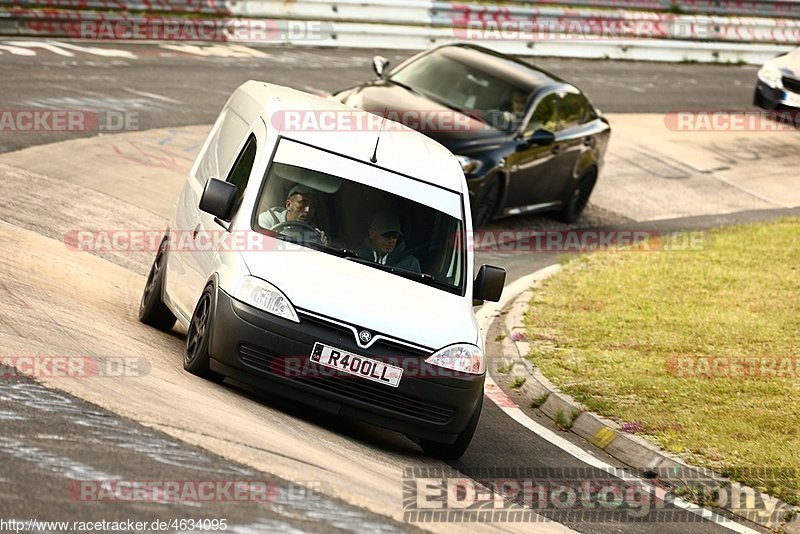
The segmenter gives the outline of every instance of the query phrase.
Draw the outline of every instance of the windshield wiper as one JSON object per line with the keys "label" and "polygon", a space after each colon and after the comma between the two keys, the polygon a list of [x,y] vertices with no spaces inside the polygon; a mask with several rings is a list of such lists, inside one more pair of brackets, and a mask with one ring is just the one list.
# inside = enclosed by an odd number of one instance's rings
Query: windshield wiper
{"label": "windshield wiper", "polygon": [[358,257],[356,253],[352,250],[345,248],[339,248],[327,245],[317,242],[309,241],[301,243],[304,245],[314,249],[330,253],[339,257],[346,258],[354,258]]}
{"label": "windshield wiper", "polygon": [[489,123],[484,116],[484,113],[477,109],[460,107],[446,101],[436,96],[424,92],[418,89],[398,81],[389,77],[389,81],[409,91],[433,101],[448,108],[468,116],[485,124],[489,124]]}
{"label": "windshield wiper", "polygon": [[458,292],[458,288],[448,283],[440,281],[428,273],[422,273],[411,271],[396,267],[384,265],[359,256],[352,249],[334,247],[317,242],[300,240],[291,236],[280,236],[290,241],[317,250],[330,253],[339,257],[362,264],[377,268],[386,272],[410,279],[422,282],[428,285],[452,292]]}
{"label": "windshield wiper", "polygon": [[391,78],[387,80],[409,91],[418,95],[427,98],[431,98],[427,94],[418,89],[406,84],[402,82],[399,82]]}
{"label": "windshield wiper", "polygon": [[410,279],[422,282],[428,285],[451,291],[458,290],[455,286],[438,280],[428,273],[421,273],[400,268],[378,263],[368,259],[357,256],[347,256],[348,260],[377,268],[384,271]]}
{"label": "windshield wiper", "polygon": [[426,282],[435,282],[435,278],[431,275],[426,273],[419,273],[383,264],[364,258],[357,256],[353,257],[347,257],[349,260],[374,267],[391,273],[400,275],[409,278]]}

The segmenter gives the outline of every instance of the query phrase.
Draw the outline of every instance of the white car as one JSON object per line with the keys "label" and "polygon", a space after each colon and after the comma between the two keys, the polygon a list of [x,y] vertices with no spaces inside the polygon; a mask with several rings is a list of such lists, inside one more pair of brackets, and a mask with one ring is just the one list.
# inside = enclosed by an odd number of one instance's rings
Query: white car
{"label": "white car", "polygon": [[754,94],[754,105],[767,110],[792,110],[796,112],[800,109],[800,47],[792,51],[774,58],[765,63],[757,73],[757,82]]}
{"label": "white car", "polygon": [[406,433],[433,457],[458,458],[468,447],[481,413],[485,373],[483,341],[472,307],[484,300],[499,300],[506,272],[498,267],[482,266],[473,280],[473,255],[467,233],[472,228],[466,182],[458,160],[442,146],[421,134],[368,113],[284,87],[250,81],[238,87],[220,113],[192,167],[148,277],[140,307],[139,320],[158,328],[170,329],[176,320],[188,329],[184,365],[189,372],[217,381],[229,376],[329,411]]}

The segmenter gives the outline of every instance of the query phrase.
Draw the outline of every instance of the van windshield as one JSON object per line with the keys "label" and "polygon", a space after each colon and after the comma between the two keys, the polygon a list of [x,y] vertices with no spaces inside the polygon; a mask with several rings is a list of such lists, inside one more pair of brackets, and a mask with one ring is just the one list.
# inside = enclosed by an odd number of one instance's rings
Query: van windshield
{"label": "van windshield", "polygon": [[[337,176],[293,164],[272,162],[253,215],[253,230],[331,254],[450,292],[463,295],[464,263],[464,234],[462,220],[425,204],[344,176]],[[431,196],[443,195],[441,189],[429,185]],[[397,181],[410,179],[397,175]]]}

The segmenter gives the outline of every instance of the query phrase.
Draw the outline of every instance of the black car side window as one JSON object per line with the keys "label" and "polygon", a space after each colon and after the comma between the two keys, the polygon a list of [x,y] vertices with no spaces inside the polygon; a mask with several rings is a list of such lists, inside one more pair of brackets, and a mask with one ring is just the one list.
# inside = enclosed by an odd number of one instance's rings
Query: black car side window
{"label": "black car side window", "polygon": [[528,124],[524,132],[531,133],[539,129],[547,130],[555,133],[558,119],[558,95],[552,94],[546,96],[538,103]]}
{"label": "black car side window", "polygon": [[237,186],[236,200],[234,205],[238,206],[245,190],[251,173],[255,158],[256,152],[256,141],[255,136],[251,134],[244,146],[228,176],[226,181],[232,183]]}
{"label": "black car side window", "polygon": [[561,100],[561,112],[558,130],[561,130],[588,123],[596,118],[596,114],[586,98],[581,93],[566,93]]}

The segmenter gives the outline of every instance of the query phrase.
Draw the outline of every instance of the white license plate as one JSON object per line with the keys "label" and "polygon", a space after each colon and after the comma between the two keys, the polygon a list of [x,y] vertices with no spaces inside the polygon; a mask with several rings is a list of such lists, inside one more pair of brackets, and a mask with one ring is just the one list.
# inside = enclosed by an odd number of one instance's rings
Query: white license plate
{"label": "white license plate", "polygon": [[387,364],[383,362],[350,353],[344,350],[328,346],[317,342],[313,348],[310,359],[320,365],[342,371],[346,373],[394,387],[398,386],[403,372],[402,368]]}

